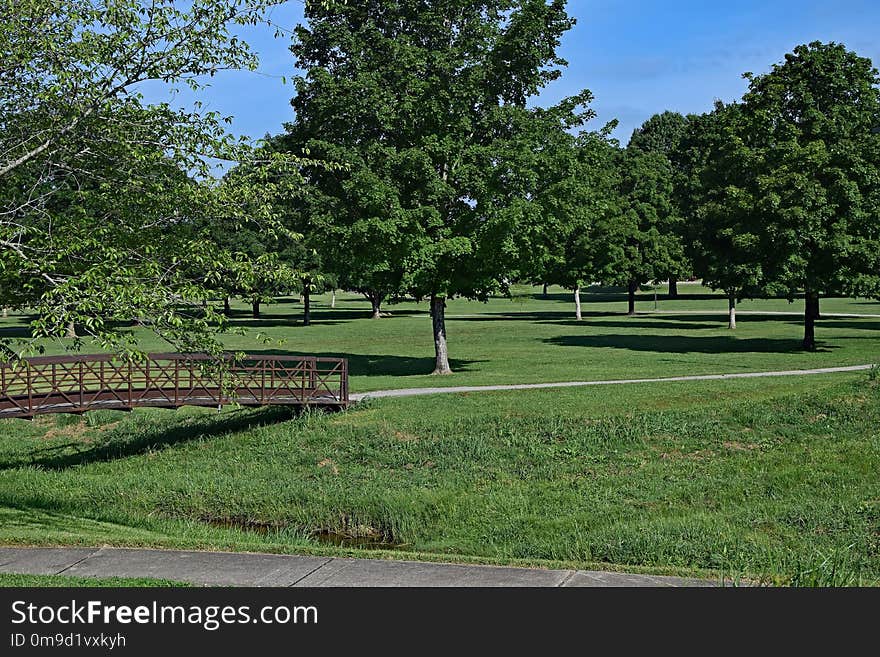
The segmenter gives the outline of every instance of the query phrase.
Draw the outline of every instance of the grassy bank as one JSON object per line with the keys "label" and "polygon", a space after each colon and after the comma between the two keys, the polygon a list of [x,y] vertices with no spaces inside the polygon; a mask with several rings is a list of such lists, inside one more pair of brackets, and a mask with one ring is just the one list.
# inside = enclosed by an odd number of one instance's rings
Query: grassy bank
{"label": "grassy bank", "polygon": [[798,583],[872,583],[880,578],[880,389],[860,374],[829,377],[664,384],[610,388],[443,396],[373,402],[340,415],[291,418],[279,410],[210,412],[195,409],[92,414],[83,419],[62,417],[3,422],[0,449],[0,543],[102,543],[371,555],[426,555],[430,558],[482,562],[602,566],[659,572],[748,575]]}

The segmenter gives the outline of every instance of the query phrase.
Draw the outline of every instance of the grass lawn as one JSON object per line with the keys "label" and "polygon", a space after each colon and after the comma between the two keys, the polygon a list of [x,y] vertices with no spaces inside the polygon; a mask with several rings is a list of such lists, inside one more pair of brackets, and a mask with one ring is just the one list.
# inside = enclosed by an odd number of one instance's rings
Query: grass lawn
{"label": "grass lawn", "polygon": [[[736,332],[726,329],[726,300],[698,285],[681,284],[679,300],[660,299],[659,308],[680,313],[626,317],[625,293],[592,287],[584,295],[584,322],[574,321],[571,294],[554,287],[546,300],[537,288],[516,288],[512,299],[496,298],[486,303],[457,300],[448,303],[448,329],[451,363],[457,374],[453,377],[433,377],[433,344],[427,305],[408,302],[388,306],[391,317],[370,321],[368,302],[351,294],[340,295],[336,309],[329,309],[329,295],[316,298],[313,327],[301,327],[301,304],[287,301],[265,306],[263,318],[252,320],[243,305],[236,306],[235,325],[251,330],[247,336],[228,335],[229,348],[254,352],[299,353],[347,357],[350,363],[352,392],[409,387],[525,383],[556,381],[654,377],[863,364],[880,359],[880,303],[848,299],[824,299],[822,311],[879,315],[872,318],[830,318],[819,321],[816,335],[820,343],[817,353],[805,353],[799,348],[803,330],[801,317],[740,315]],[[741,310],[801,312],[803,304],[776,299],[744,302]],[[653,309],[653,292],[642,292],[636,310],[648,312]],[[141,344],[148,350],[167,351],[168,347],[143,333]],[[10,318],[0,329],[8,334],[22,331],[21,318]],[[259,332],[271,341],[263,345],[254,338]],[[49,352],[61,351],[62,344],[49,344]]]}
{"label": "grass lawn", "polygon": [[[878,583],[880,567],[880,386],[861,373],[798,378],[669,383],[374,400],[341,414],[293,417],[285,409],[93,412],[83,418],[60,416],[0,421],[0,544],[107,544],[310,553],[620,569],[661,573],[748,576],[799,584]],[[682,289],[685,299],[659,301],[682,314],[624,317],[624,296],[597,290],[586,296],[584,323],[573,322],[567,297],[536,298],[527,290],[513,300],[494,299],[487,305],[458,301],[450,303],[450,345],[460,373],[441,379],[425,376],[432,363],[431,328],[423,307],[410,303],[390,307],[393,317],[371,322],[365,302],[343,296],[337,310],[317,309],[315,327],[298,326],[293,303],[266,307],[267,317],[253,324],[285,344],[260,348],[351,357],[354,391],[412,386],[575,380],[763,370],[874,362],[880,353],[880,318],[821,320],[819,353],[798,350],[801,329],[797,318],[744,316],[735,336],[724,327],[724,299]],[[828,300],[823,312],[880,313],[880,305],[854,300]],[[756,309],[791,311],[786,301],[770,300],[753,303]]]}
{"label": "grass lawn", "polygon": [[51,575],[25,575],[0,573],[0,587],[155,587],[186,586],[188,585],[165,580],[121,578],[87,578]]}

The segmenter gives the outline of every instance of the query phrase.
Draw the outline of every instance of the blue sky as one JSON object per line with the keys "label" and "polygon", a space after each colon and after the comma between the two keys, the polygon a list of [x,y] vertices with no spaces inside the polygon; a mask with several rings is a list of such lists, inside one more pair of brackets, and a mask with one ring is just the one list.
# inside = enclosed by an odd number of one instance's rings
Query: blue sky
{"label": "blue sky", "polygon": [[[569,0],[568,10],[578,23],[564,38],[561,53],[570,63],[562,78],[546,89],[537,104],[548,104],[587,87],[594,93],[598,118],[591,127],[597,128],[615,117],[621,123],[614,135],[625,144],[635,127],[653,114],[668,109],[686,113],[707,111],[716,98],[727,101],[738,99],[746,88],[741,76],[744,71],[763,72],[798,44],[816,40],[841,42],[880,65],[880,3],[876,0],[845,0],[818,2],[807,0],[731,0],[727,2],[656,0],[625,2],[606,0]],[[272,27],[262,26],[239,31],[261,58],[260,72],[225,72],[212,79],[210,88],[198,94],[206,107],[234,117],[232,129],[236,134],[257,138],[280,131],[284,122],[293,119],[289,101],[294,90],[280,79],[295,74],[288,35],[275,39]],[[302,20],[302,4],[295,0],[272,9],[271,22],[288,30]],[[149,101],[166,97],[155,86],[144,90]],[[176,102],[185,106],[192,98],[183,92]]]}

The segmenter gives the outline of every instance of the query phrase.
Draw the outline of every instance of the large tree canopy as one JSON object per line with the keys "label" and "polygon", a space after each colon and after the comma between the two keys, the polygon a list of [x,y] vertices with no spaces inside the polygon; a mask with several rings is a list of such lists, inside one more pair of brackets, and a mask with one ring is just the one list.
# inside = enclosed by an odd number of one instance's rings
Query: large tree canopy
{"label": "large tree canopy", "polygon": [[628,290],[628,314],[635,315],[635,293],[640,285],[663,278],[678,267],[683,259],[681,242],[672,227],[679,221],[673,198],[673,170],[669,160],[663,153],[627,149],[617,152],[614,165],[619,169],[616,211],[600,218],[595,224],[591,244],[596,277],[606,283],[626,286]]}
{"label": "large tree canopy", "polygon": [[738,192],[746,172],[734,165],[742,142],[737,136],[742,118],[739,104],[725,105],[719,102],[712,113],[691,117],[685,134],[675,155],[680,175],[676,187],[678,201],[686,218],[685,243],[695,271],[705,286],[725,291],[729,302],[729,328],[736,329],[736,304],[740,299],[764,294],[766,281],[761,263],[760,236],[755,232],[758,225],[754,219],[753,209]]}
{"label": "large tree canopy", "polygon": [[[429,3],[413,0],[368,0],[327,9],[313,2],[306,2],[308,25],[298,28],[292,49],[298,67],[307,73],[296,80],[297,93],[292,102],[297,117],[289,129],[295,144],[319,150],[328,144],[352,152],[343,159],[356,162],[354,174],[370,179],[363,191],[373,196],[356,204],[370,213],[346,212],[339,218],[354,225],[366,221],[373,223],[377,242],[390,234],[389,247],[404,248],[401,289],[420,298],[431,298],[437,373],[449,373],[444,315],[445,299],[455,295],[485,298],[516,258],[514,234],[520,221],[534,210],[530,191],[536,172],[529,167],[533,150],[539,146],[534,122],[541,111],[527,108],[527,101],[558,76],[565,63],[556,53],[562,34],[573,25],[562,0],[445,0]],[[568,103],[570,115],[588,99],[584,95]],[[554,129],[573,128],[570,121],[559,120]],[[344,184],[336,180],[323,191],[331,193]]]}
{"label": "large tree canopy", "polygon": [[312,154],[339,166],[311,166],[304,169],[310,184],[296,198],[280,200],[288,221],[313,244],[320,257],[322,270],[333,278],[340,287],[361,293],[371,302],[373,318],[378,320],[382,303],[401,289],[404,261],[409,251],[406,242],[410,233],[411,211],[401,204],[394,165],[390,160],[370,163],[354,149],[309,138],[299,132],[304,126],[299,124],[290,127],[288,133],[272,140],[274,148],[296,151],[297,145],[306,144]]}
{"label": "large tree canopy", "polygon": [[138,319],[181,347],[218,346],[197,338],[210,335],[221,318],[186,309],[203,295],[199,281],[186,273],[195,269],[210,270],[223,259],[210,246],[180,227],[200,217],[218,216],[270,218],[272,209],[261,200],[264,192],[246,181],[209,183],[210,158],[247,159],[250,153],[225,133],[222,118],[211,112],[176,110],[165,104],[147,105],[137,91],[139,84],[149,80],[198,88],[219,69],[253,68],[256,60],[245,44],[231,34],[230,25],[256,22],[268,0],[194,0],[184,3],[167,0],[0,0],[0,230],[0,278],[15,289],[2,291],[5,301],[34,308],[39,316],[33,325],[35,336],[61,336],[74,321],[108,345],[121,347],[110,320]]}
{"label": "large tree canopy", "polygon": [[661,219],[658,228],[668,242],[669,256],[665,266],[657,269],[657,277],[669,280],[669,296],[674,297],[678,295],[677,282],[680,278],[688,277],[692,272],[692,266],[685,249],[686,229],[684,214],[675,188],[682,175],[677,156],[690,119],[677,112],[666,111],[652,116],[633,132],[626,149],[631,153],[651,153],[667,159],[670,163],[673,173],[672,188],[667,188],[671,195],[661,201],[670,211],[660,209]]}
{"label": "large tree canopy", "polygon": [[805,300],[804,348],[815,348],[814,322],[819,316],[819,295],[838,294],[875,295],[880,287],[880,78],[871,61],[847,50],[842,44],[816,42],[798,47],[765,75],[746,74],[750,87],[736,111],[728,111],[728,141],[709,164],[720,171],[721,194],[715,194],[706,216],[724,214],[720,222],[739,234],[740,244],[749,235],[748,250],[756,255],[752,261],[769,287],[792,298],[803,293]]}
{"label": "large tree canopy", "polygon": [[519,275],[521,279],[560,285],[574,292],[575,318],[581,320],[580,287],[595,280],[596,256],[592,245],[596,226],[619,215],[618,174],[615,164],[618,153],[618,143],[607,136],[617,123],[612,123],[599,132],[586,132],[576,135],[565,132],[555,132],[555,140],[546,142],[540,150],[540,160],[536,169],[540,173],[534,195],[537,211],[531,214],[532,221],[522,223],[517,233],[521,261]]}

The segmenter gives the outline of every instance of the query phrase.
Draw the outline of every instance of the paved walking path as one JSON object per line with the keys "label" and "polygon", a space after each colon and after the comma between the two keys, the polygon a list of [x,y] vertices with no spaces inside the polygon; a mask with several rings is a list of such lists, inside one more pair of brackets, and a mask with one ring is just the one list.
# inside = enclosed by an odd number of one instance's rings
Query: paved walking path
{"label": "paved walking path", "polygon": [[798,370],[681,376],[660,378],[628,379],[525,384],[477,386],[460,386],[383,390],[349,395],[352,401],[359,401],[369,398],[402,397],[451,393],[462,393],[513,390],[522,390],[592,386],[648,383],[667,382],[702,381],[732,379],[815,375],[863,371],[871,369],[873,364]]}
{"label": "paved walking path", "polygon": [[302,587],[664,587],[719,586],[721,581],[580,570],[557,570],[382,560],[244,553],[227,553],[106,548],[24,548],[2,547],[0,551],[0,573],[59,575],[98,578],[114,577],[159,579],[213,586]]}
{"label": "paved walking path", "polygon": [[[679,315],[713,315],[728,316],[730,311],[707,310],[658,310],[640,310],[635,314],[642,315],[662,314]],[[799,317],[803,317],[804,311],[775,311],[753,310],[737,310],[737,316],[744,315],[794,316]],[[820,319],[833,318],[880,318],[880,314],[840,313],[830,313],[822,312]]]}
{"label": "paved walking path", "polygon": [[[729,310],[690,310],[656,309],[654,310],[637,310],[635,314],[641,316],[660,315],[707,315],[729,317]],[[446,319],[468,319],[483,318],[491,320],[506,316],[527,315],[538,315],[546,311],[513,311],[498,313],[491,312],[467,314],[445,314]],[[756,316],[789,316],[802,318],[805,314],[801,311],[737,310],[737,318],[741,315]],[[820,319],[847,318],[880,318],[880,314],[838,313],[832,313],[822,312]],[[609,318],[618,317],[627,317],[625,313],[613,312],[601,313]],[[424,312],[419,315],[429,316],[429,312]],[[574,315],[572,311],[570,319],[574,321]],[[585,323],[592,318],[588,316],[588,320],[584,320]]]}

